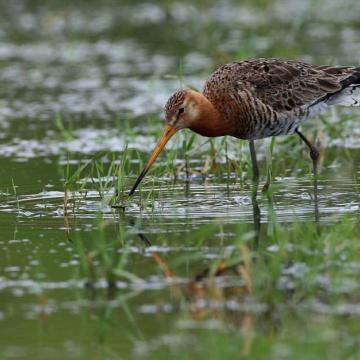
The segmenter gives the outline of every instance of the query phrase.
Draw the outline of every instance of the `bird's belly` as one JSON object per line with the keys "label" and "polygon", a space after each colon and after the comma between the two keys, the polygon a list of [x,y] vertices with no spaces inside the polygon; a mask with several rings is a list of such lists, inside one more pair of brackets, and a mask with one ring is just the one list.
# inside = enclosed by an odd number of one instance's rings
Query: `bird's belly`
{"label": "bird's belly", "polygon": [[254,130],[248,134],[247,139],[252,140],[261,139],[274,136],[288,135],[293,134],[298,127],[299,127],[302,122],[306,120],[306,117],[290,117],[274,123],[267,123],[265,122],[254,127]]}
{"label": "bird's belly", "polygon": [[321,102],[317,104],[306,108],[297,108],[294,112],[280,115],[277,121],[268,122],[264,122],[258,126],[257,132],[254,132],[254,139],[259,139],[273,136],[288,135],[293,134],[300,125],[305,121],[310,118],[311,118],[327,109],[327,103]]}
{"label": "bird's belly", "polygon": [[265,127],[263,131],[262,137],[264,138],[267,137],[284,135],[288,135],[293,134],[302,121],[302,119],[292,119],[284,123],[274,127]]}

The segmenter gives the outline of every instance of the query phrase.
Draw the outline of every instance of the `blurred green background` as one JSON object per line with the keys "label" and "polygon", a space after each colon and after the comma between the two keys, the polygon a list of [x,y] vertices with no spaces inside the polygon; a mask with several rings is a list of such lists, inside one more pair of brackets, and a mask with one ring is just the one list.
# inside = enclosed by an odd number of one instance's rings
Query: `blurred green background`
{"label": "blurred green background", "polygon": [[[335,109],[305,128],[312,138],[316,131],[326,147],[319,181],[321,234],[314,223],[311,168],[306,149],[293,137],[278,140],[273,157],[274,191],[260,196],[261,224],[260,241],[254,241],[255,210],[248,181],[248,156],[245,142],[217,140],[210,144],[198,136],[189,152],[186,145],[192,141],[188,132],[177,137],[144,182],[141,194],[127,205],[124,213],[110,208],[101,196],[114,188],[113,174],[119,177],[123,191],[128,189],[155,143],[163,124],[162,108],[171,92],[188,86],[200,89],[208,76],[219,64],[250,57],[281,57],[301,59],[316,64],[360,65],[360,4],[358,0],[191,1],[85,0],[72,1],[0,0],[0,359],[129,359],[136,358],[225,359],[358,359],[360,345],[359,308],[359,194],[360,126],[358,109]],[[64,183],[86,163],[93,164],[76,178],[70,192],[69,220],[63,217]],[[218,278],[204,276],[206,268],[215,271],[223,259],[230,270]],[[154,251],[175,271],[175,278],[168,279]],[[264,182],[266,143],[259,142],[259,156]],[[145,249],[143,235],[151,240],[153,248]],[[187,183],[184,167],[190,167],[191,181]]]}

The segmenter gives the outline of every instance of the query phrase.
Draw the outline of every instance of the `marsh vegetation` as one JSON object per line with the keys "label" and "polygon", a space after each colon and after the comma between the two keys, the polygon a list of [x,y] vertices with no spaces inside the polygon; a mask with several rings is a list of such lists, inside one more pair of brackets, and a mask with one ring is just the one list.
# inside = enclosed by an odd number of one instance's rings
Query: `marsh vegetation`
{"label": "marsh vegetation", "polygon": [[[144,180],[135,196],[129,199],[127,193],[144,164],[163,128],[162,107],[170,93],[182,87],[201,88],[203,82],[217,65],[233,59],[262,56],[296,57],[314,63],[359,65],[360,53],[360,1],[311,1],[197,1],[110,1],[20,1],[3,2],[0,23],[0,359],[154,359],[183,358],[234,359],[358,359],[360,355],[360,225],[360,114],[358,109],[336,109],[303,126],[306,134],[322,144],[318,183],[318,203],[314,203],[312,168],[307,149],[296,136],[280,137],[273,141],[258,141],[261,179],[256,202],[252,193],[250,158],[246,142],[228,138],[209,140],[185,131],[176,135]],[[260,190],[269,178],[272,183],[269,189]],[[320,217],[315,220],[315,205]]]}

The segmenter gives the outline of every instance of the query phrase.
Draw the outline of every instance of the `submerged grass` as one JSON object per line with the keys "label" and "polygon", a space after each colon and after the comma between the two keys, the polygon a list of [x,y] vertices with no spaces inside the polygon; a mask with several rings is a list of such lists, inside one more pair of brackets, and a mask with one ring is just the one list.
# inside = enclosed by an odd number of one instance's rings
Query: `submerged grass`
{"label": "submerged grass", "polygon": [[[314,63],[354,65],[358,62],[359,21],[356,12],[359,3],[353,0],[344,5],[334,1],[211,1],[113,1],[43,2],[31,1],[4,2],[1,15],[1,158],[1,203],[0,332],[0,359],[125,359],[132,358],[155,359],[337,359],[360,359],[359,219],[359,151],[357,110],[334,110],[304,128],[306,135],[313,140],[317,137],[323,145],[319,179],[319,224],[313,222],[312,168],[307,148],[293,135],[269,143],[257,142],[263,192],[252,198],[251,165],[247,142],[228,138],[205,140],[187,131],[177,134],[152,168],[132,199],[126,196],[161,132],[160,107],[168,93],[185,86],[198,87],[219,63],[257,56],[278,56],[303,59]],[[106,137],[114,133],[119,151],[114,152]]]}
{"label": "submerged grass", "polygon": [[[226,246],[217,253],[213,262],[208,260],[203,261],[203,266],[213,269],[210,274],[214,273],[219,263],[228,268],[241,264],[244,258],[243,249],[247,248],[252,259],[253,265],[254,288],[259,294],[266,289],[271,293],[278,290],[280,294],[285,289],[277,289],[278,282],[284,271],[297,264],[306,264],[306,274],[293,272],[290,276],[307,276],[314,277],[324,275],[330,276],[329,290],[332,291],[332,279],[350,276],[355,279],[356,275],[348,271],[357,261],[360,248],[358,241],[359,226],[358,222],[354,222],[354,218],[345,218],[330,225],[324,225],[319,235],[316,224],[304,224],[296,221],[292,224],[278,224],[274,216],[264,231],[261,232],[261,239],[254,248],[255,232],[246,225],[237,225],[236,235],[233,241],[219,246]],[[214,233],[224,225],[219,224],[196,231],[190,235],[188,244],[194,246],[193,253],[196,258],[202,257],[204,243],[214,242]],[[106,248],[105,244],[105,230],[107,226],[116,226],[109,220],[99,220],[99,235],[92,245],[100,247],[99,253]],[[170,268],[176,271],[180,269],[179,276],[184,275],[181,271],[183,265],[193,256],[189,254],[171,259],[168,263]],[[128,255],[126,248],[133,245],[133,241],[126,241],[125,233],[121,230],[120,237],[110,240],[121,248],[121,252]],[[108,267],[111,256],[118,257],[117,252],[111,251],[104,259],[104,263],[98,262],[99,269]],[[298,284],[292,284],[295,292],[298,286],[313,284],[316,288],[315,280],[299,278]],[[164,240],[159,236],[160,242],[156,242],[156,246],[165,247],[170,245],[172,241]],[[132,229],[134,233],[130,238],[134,239],[141,234],[141,230]],[[319,290],[326,291],[319,282]],[[264,286],[267,282],[273,287]],[[141,245],[140,239],[137,245]],[[101,271],[102,275],[107,271]]]}
{"label": "submerged grass", "polygon": [[[134,334],[134,353],[145,351],[147,358],[165,358],[170,352],[174,358],[192,358],[198,354],[212,359],[231,358],[239,355],[262,359],[292,358],[297,359],[328,358],[330,348],[341,358],[356,359],[359,353],[355,345],[359,329],[358,314],[353,310],[359,307],[360,286],[357,280],[358,255],[360,251],[358,218],[345,218],[330,225],[324,225],[319,233],[316,224],[296,222],[289,224],[278,224],[275,213],[269,223],[261,232],[260,240],[254,245],[256,238],[254,231],[247,224],[240,224],[229,229],[221,223],[202,227],[187,236],[187,246],[193,246],[192,252],[178,256],[175,243],[168,236],[154,235],[145,238],[140,225],[129,224],[121,226],[116,230],[117,237],[109,228],[117,226],[113,221],[98,218],[98,236],[86,244],[80,234],[75,243],[80,256],[83,275],[88,279],[90,288],[99,280],[106,279],[109,287],[114,289],[112,298],[125,305],[127,298],[123,292],[124,284],[117,290],[117,280],[127,281],[126,291],[135,303],[140,295],[131,294],[134,287],[141,293],[154,286],[162,292],[172,310],[168,316],[172,323],[171,344],[160,335],[143,332],[141,336]],[[218,231],[235,233],[231,241],[213,237]],[[348,322],[349,327],[341,329],[342,319]],[[215,252],[203,251],[208,243]],[[145,264],[153,273],[141,270]],[[301,345],[307,348],[306,354],[300,351]],[[156,253],[156,249],[167,249],[166,252]],[[349,334],[350,326],[355,333]]]}

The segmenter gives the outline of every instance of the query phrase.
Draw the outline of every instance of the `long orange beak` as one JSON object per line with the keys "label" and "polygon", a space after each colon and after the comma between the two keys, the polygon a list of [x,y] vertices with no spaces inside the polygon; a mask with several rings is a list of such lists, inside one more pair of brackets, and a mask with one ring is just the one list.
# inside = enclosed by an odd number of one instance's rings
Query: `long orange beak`
{"label": "long orange beak", "polygon": [[178,131],[175,127],[170,125],[166,125],[164,132],[149,159],[140,175],[139,175],[130,192],[129,191],[129,196],[131,196],[135,191],[137,187],[144,177],[163,149],[172,136]]}

